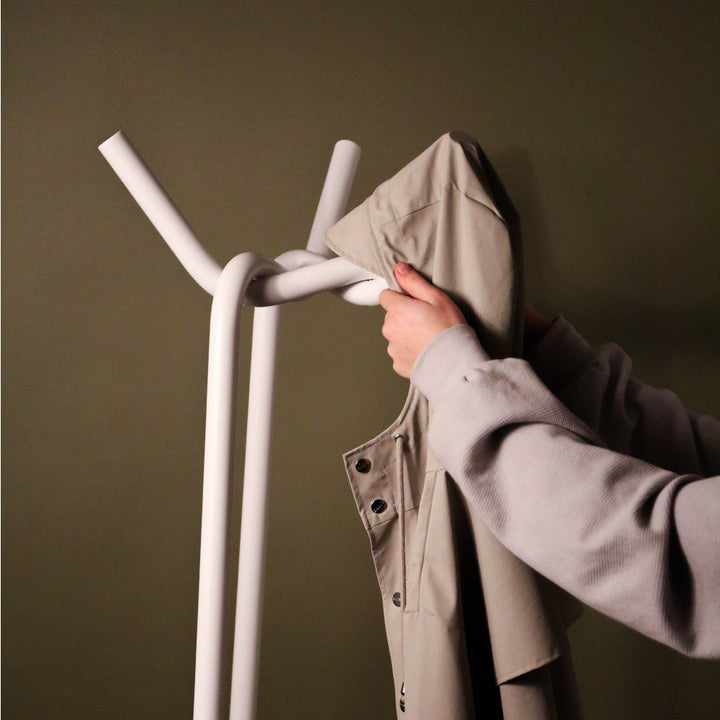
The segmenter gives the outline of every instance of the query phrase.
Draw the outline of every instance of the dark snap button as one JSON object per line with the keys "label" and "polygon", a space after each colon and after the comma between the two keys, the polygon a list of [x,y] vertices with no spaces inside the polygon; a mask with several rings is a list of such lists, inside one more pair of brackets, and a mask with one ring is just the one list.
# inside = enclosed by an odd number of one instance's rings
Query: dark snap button
{"label": "dark snap button", "polygon": [[356,461],[355,466],[356,470],[361,473],[367,473],[371,468],[371,461],[366,458],[361,458]]}
{"label": "dark snap button", "polygon": [[371,509],[374,513],[379,514],[385,511],[387,507],[387,503],[381,499],[375,499],[371,505]]}
{"label": "dark snap button", "polygon": [[393,603],[396,607],[400,607],[401,605],[401,595],[399,592],[395,592],[392,597],[392,601]]}

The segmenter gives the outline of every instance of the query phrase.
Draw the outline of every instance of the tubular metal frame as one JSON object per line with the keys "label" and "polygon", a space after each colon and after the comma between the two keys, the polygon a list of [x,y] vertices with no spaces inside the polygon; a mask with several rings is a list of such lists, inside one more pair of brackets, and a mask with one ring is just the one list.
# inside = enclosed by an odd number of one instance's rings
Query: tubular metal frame
{"label": "tubular metal frame", "polygon": [[230,700],[230,720],[254,720],[256,711],[267,522],[267,489],[272,440],[274,376],[279,305],[329,290],[355,305],[377,305],[379,292],[388,287],[385,280],[334,255],[323,243],[323,233],[343,216],[360,154],[359,146],[348,140],[339,140],[335,145],[306,250],[289,250],[272,260],[253,252],[241,252],[222,268],[208,252],[126,136],[118,131],[98,148],[190,275],[213,297],[210,324],[195,678],[193,720],[220,720],[223,698],[222,680],[224,673],[223,639],[225,632],[230,519],[234,471],[233,448],[234,444],[240,310],[244,305],[254,308],[238,576]]}

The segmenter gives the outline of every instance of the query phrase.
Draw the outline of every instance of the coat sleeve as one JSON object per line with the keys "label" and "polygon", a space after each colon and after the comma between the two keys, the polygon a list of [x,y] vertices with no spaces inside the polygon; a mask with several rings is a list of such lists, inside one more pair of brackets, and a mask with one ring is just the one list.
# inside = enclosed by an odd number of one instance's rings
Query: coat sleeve
{"label": "coat sleeve", "polygon": [[[444,331],[425,347],[412,368],[411,381],[427,396],[430,406],[428,441],[434,452],[501,542],[523,561],[590,606],[687,655],[702,658],[720,658],[720,469],[710,466],[720,452],[720,424],[711,418],[692,414],[677,407],[666,428],[652,417],[667,412],[669,397],[658,404],[639,402],[627,410],[627,394],[616,386],[630,379],[620,380],[605,366],[608,383],[593,385],[604,399],[586,400],[587,422],[573,412],[543,383],[528,360],[516,358],[489,360],[471,327],[462,324]],[[672,441],[673,452],[681,453],[691,437],[697,463],[680,472],[627,454],[629,447],[641,448],[651,458],[662,437]],[[606,432],[625,412],[627,416],[623,451],[610,447],[599,431]],[[566,387],[581,386],[582,369],[568,374]],[[650,392],[635,385],[635,396]],[[594,362],[584,357],[578,369]],[[620,357],[613,346],[608,357]]]}

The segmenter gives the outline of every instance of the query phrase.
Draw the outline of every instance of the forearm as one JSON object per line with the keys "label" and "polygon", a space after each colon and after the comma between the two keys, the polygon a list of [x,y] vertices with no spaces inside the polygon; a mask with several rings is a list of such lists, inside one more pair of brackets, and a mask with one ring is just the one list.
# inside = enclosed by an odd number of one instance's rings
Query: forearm
{"label": "forearm", "polygon": [[[720,657],[720,551],[717,528],[720,524],[720,478],[680,475],[606,448],[600,436],[554,397],[526,361],[514,358],[487,361],[481,350],[470,360],[469,337],[464,329],[448,333],[417,360],[412,379],[429,398],[431,408],[428,441],[434,452],[471,502],[479,509],[492,532],[517,556],[585,603],[684,653],[699,657]],[[452,382],[438,381],[449,355],[456,357],[452,340],[465,335],[464,373],[455,369]]]}

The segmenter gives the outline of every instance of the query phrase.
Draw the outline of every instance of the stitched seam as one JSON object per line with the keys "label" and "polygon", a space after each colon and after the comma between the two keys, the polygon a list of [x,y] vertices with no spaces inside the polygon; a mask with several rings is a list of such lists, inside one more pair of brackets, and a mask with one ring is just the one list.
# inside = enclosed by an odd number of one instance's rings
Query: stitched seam
{"label": "stitched seam", "polygon": [[332,250],[339,256],[349,258],[353,263],[362,267],[371,272],[373,272],[373,270],[367,266],[365,262],[361,260],[358,256],[344,248],[341,249],[333,240],[326,235],[327,245]]}
{"label": "stitched seam", "polygon": [[[428,512],[425,539],[423,546],[417,574],[417,606],[420,611],[420,599],[422,596],[422,589],[424,582],[423,570],[426,564],[426,557],[429,531],[431,520],[433,516],[434,502],[434,496],[437,486],[437,474],[441,470],[436,470],[433,485],[433,496],[430,500],[430,507]],[[423,492],[426,487],[424,483]]]}
{"label": "stitched seam", "polygon": [[381,563],[375,549],[371,532],[371,527],[368,531],[373,561],[374,566],[378,580],[382,597],[385,602],[389,598],[385,581],[384,573],[381,569]]}
{"label": "stitched seam", "polygon": [[394,206],[393,200],[390,194],[390,189],[388,185],[388,203],[392,213],[402,241],[404,246],[407,247],[408,245],[406,236],[402,228]]}
{"label": "stitched seam", "polygon": [[437,204],[441,201],[439,200],[434,200],[430,202],[418,207],[408,211],[403,214],[398,218],[393,211],[393,220],[388,221],[377,226],[376,229],[380,229],[392,224],[397,223],[399,218],[403,219],[422,210]]}
{"label": "stitched seam", "polygon": [[411,411],[414,410],[419,402],[421,395],[420,391],[414,385],[410,384],[404,407],[398,416],[389,427],[384,430],[376,437],[369,440],[351,451],[353,455],[369,448],[385,439],[393,433],[400,426]]}
{"label": "stitched seam", "polygon": [[371,242],[370,246],[379,267],[385,272],[386,278],[392,277],[392,273],[388,271],[387,266],[382,255],[379,251],[379,248],[377,238],[371,222],[369,205],[366,206],[366,215]]}
{"label": "stitched seam", "polygon": [[[370,528],[379,527],[389,522],[390,522],[398,517],[398,513],[396,511],[393,516],[387,519],[377,523],[371,525]],[[415,505],[406,509],[406,513],[419,507],[419,505]]]}
{"label": "stitched seam", "polygon": [[[383,438],[378,438],[374,441],[371,441],[357,448],[357,454],[362,454],[366,450],[374,446],[378,442]],[[393,458],[385,465],[379,467],[378,472],[387,475],[387,470],[393,467],[397,462],[395,458]],[[407,447],[413,450],[416,448],[416,443],[408,443]],[[434,470],[429,470],[428,472],[434,472]]]}
{"label": "stitched seam", "polygon": [[496,209],[490,206],[486,203],[478,199],[473,197],[464,191],[459,188],[453,183],[453,186],[456,191],[460,193],[473,202],[478,204],[485,208],[496,218],[501,221],[503,225],[507,228],[507,224],[505,220]]}

